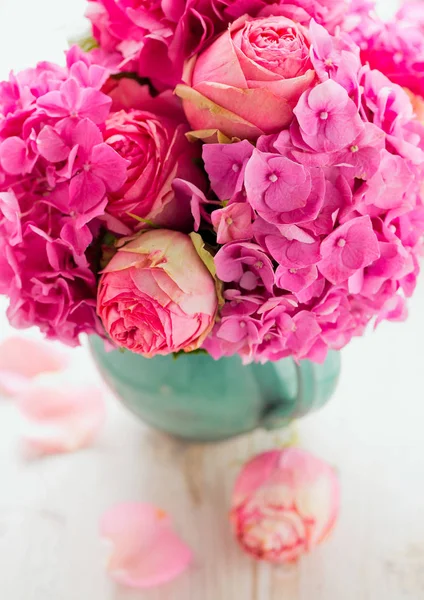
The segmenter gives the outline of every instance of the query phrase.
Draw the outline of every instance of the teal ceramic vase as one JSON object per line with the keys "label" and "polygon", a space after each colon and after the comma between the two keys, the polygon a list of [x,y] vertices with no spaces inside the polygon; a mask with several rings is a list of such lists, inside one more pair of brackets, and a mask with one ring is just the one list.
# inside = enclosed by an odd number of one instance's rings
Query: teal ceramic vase
{"label": "teal ceramic vase", "polygon": [[320,365],[303,360],[297,365],[291,358],[263,365],[253,364],[244,366],[238,356],[216,360],[205,354],[180,355],[176,358],[172,355],[147,359],[127,351],[107,351],[101,338],[92,337],[90,341],[91,350],[96,363],[105,381],[128,408],[150,426],[189,441],[206,442],[227,439],[258,428],[277,429],[285,426],[291,421],[321,407],[331,396],[336,386],[340,370],[340,356],[338,352],[330,352],[324,364]]}

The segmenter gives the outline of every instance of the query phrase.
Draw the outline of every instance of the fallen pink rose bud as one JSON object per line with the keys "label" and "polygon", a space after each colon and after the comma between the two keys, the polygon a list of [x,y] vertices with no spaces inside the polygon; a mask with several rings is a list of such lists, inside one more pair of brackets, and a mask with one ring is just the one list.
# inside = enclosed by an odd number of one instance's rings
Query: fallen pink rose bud
{"label": "fallen pink rose bud", "polygon": [[113,579],[125,586],[144,589],[153,587],[170,581],[182,573],[188,566],[192,558],[192,553],[186,544],[174,533],[170,519],[166,513],[152,505],[143,503],[125,503],[114,506],[101,516],[100,531],[101,536],[111,542],[113,548],[107,569]]}
{"label": "fallen pink rose bud", "polygon": [[333,469],[325,462],[302,449],[290,448],[266,452],[255,457],[244,467],[237,480],[233,495],[233,504],[231,519],[235,535],[243,549],[256,559],[282,564],[296,561],[323,541],[335,524],[338,515],[340,498],[339,482]]}

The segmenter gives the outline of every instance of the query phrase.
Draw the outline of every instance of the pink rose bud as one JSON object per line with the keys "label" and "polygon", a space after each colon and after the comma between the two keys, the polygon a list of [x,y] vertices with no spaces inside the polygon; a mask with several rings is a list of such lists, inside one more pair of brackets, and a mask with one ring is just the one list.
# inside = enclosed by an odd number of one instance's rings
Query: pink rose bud
{"label": "pink rose bud", "polygon": [[237,480],[233,494],[233,507],[231,515],[234,532],[239,542],[245,551],[257,559],[281,564],[296,561],[323,541],[335,524],[338,515],[340,494],[338,478],[332,468],[322,460],[299,448],[289,448],[266,452],[255,457],[244,467]]}
{"label": "pink rose bud", "polygon": [[182,351],[190,352],[200,347],[214,324],[218,309],[218,299],[212,265],[209,271],[209,261],[213,266],[213,258],[203,249],[200,236],[193,234],[189,236],[182,233],[168,230],[152,230],[141,235],[120,249],[103,272],[99,285],[97,309],[106,331],[117,345],[148,357]]}
{"label": "pink rose bud", "polygon": [[189,122],[194,130],[205,130],[218,129],[226,135],[255,140],[261,135],[277,132],[288,126],[292,119],[293,109],[302,93],[313,85],[315,75],[310,58],[310,45],[307,29],[282,15],[255,19],[245,15],[239,19],[193,62],[187,65],[185,80],[188,85],[177,85],[176,93],[184,100],[184,108]]}

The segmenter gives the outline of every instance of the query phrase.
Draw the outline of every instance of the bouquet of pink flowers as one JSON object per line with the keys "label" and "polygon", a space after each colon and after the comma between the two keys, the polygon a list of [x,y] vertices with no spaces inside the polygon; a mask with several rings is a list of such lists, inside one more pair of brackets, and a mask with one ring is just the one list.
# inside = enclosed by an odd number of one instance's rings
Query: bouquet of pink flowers
{"label": "bouquet of pink flowers", "polygon": [[393,24],[381,24],[368,1],[332,0],[90,0],[87,14],[93,25],[93,48],[87,52],[75,46],[67,52],[65,67],[43,62],[0,83],[0,293],[10,296],[9,319],[18,329],[36,325],[48,336],[76,346],[82,333],[101,335],[118,346],[146,356],[204,349],[214,358],[239,354],[245,362],[276,360],[289,356],[323,362],[328,350],[342,348],[372,321],[404,319],[406,298],[414,292],[424,231],[423,181],[424,133],[420,95],[424,94],[422,65],[424,12],[412,6]]}

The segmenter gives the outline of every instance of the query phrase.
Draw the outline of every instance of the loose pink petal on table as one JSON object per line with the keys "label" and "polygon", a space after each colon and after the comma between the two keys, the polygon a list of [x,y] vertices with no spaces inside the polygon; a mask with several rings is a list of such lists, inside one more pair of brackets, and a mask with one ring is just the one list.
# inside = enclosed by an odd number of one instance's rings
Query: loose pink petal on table
{"label": "loose pink petal on table", "polygon": [[63,370],[67,365],[67,359],[65,354],[58,351],[56,347],[50,343],[17,336],[6,338],[0,345],[0,395],[14,396],[24,390],[29,380],[42,373],[55,372]]}
{"label": "loose pink petal on table", "polygon": [[123,503],[113,507],[104,514],[100,523],[100,535],[112,543],[113,549],[108,566],[108,570],[112,578],[120,584],[131,587],[145,589],[165,583],[175,578],[187,568],[192,558],[192,554],[189,548],[173,531],[171,521],[166,513],[152,505],[141,503]]}
{"label": "loose pink petal on table", "polygon": [[0,369],[0,396],[13,397],[18,395],[23,392],[30,383],[29,379],[21,375],[5,370]]}
{"label": "loose pink petal on table", "polygon": [[25,431],[23,439],[24,449],[29,456],[39,456],[72,452],[91,445],[97,436],[105,420],[105,405],[101,389],[94,385],[85,386],[81,385],[73,385],[58,375],[53,378],[41,378],[28,387],[19,397],[17,405],[25,421]]}

